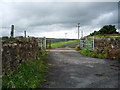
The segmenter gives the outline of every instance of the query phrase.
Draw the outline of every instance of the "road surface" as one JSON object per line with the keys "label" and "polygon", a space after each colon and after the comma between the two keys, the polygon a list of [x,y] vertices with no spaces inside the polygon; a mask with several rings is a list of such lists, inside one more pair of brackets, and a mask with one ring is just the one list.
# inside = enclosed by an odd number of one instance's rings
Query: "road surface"
{"label": "road surface", "polygon": [[46,62],[49,67],[49,72],[46,74],[47,82],[46,81],[43,85],[44,88],[117,88],[119,83],[118,82],[118,78],[119,64],[114,60],[103,59],[93,58],[81,55],[81,54],[73,50],[62,50],[62,51],[58,49],[59,50],[55,49],[57,50],[51,50],[47,56]]}

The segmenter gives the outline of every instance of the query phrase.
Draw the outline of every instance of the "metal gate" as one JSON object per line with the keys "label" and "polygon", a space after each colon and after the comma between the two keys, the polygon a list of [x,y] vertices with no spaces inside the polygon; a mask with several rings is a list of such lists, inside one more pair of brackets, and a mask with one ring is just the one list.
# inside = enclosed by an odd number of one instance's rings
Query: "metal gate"
{"label": "metal gate", "polygon": [[83,37],[80,41],[80,48],[82,49],[86,49],[92,51],[94,50],[94,37],[88,37],[84,38],[83,40]]}

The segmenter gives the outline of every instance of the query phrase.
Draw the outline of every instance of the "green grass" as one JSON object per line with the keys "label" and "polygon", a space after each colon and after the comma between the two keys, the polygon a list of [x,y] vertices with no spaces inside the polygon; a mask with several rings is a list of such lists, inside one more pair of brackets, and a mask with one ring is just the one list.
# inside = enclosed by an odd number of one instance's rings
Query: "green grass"
{"label": "green grass", "polygon": [[79,50],[78,52],[84,55],[97,58],[107,58],[107,54],[102,54],[98,53],[95,51],[90,51],[86,49],[81,49],[83,50]]}
{"label": "green grass", "polygon": [[78,40],[73,40],[65,42],[60,42],[51,44],[51,48],[57,48],[61,46],[66,44],[78,42]]}
{"label": "green grass", "polygon": [[40,56],[38,60],[30,60],[25,63],[20,65],[18,69],[18,70],[13,73],[12,74],[3,76],[3,80],[2,87],[5,88],[37,88],[41,87],[41,83],[45,81],[46,81],[45,78],[45,72],[49,71],[48,70],[48,68],[44,63],[44,56]]}
{"label": "green grass", "polygon": [[75,48],[75,50],[79,51],[80,49],[80,45],[77,45]]}

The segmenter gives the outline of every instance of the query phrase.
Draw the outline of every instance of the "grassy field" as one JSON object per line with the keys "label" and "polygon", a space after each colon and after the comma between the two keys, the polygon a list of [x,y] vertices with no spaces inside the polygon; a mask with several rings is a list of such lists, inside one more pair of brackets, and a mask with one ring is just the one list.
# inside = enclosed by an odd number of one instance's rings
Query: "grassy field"
{"label": "grassy field", "polygon": [[53,43],[51,44],[51,48],[57,48],[61,46],[66,44],[78,42],[78,40],[70,40],[72,41],[63,42]]}
{"label": "grassy field", "polygon": [[44,58],[46,57],[42,56],[37,60],[30,60],[25,63],[20,65],[18,70],[13,73],[12,74],[3,76],[3,79],[2,88],[39,88],[41,87],[41,83],[45,81],[46,81],[45,78],[45,72],[49,71],[48,70],[48,68],[44,63]]}

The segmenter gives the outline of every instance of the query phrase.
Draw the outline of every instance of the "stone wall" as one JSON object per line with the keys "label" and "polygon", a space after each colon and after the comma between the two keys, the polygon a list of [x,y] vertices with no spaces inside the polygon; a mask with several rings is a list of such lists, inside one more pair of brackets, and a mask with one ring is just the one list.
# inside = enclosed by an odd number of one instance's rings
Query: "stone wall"
{"label": "stone wall", "polygon": [[120,37],[110,37],[112,38],[108,37],[110,38],[95,38],[95,42],[94,46],[95,50],[99,53],[106,54],[109,56],[106,58],[115,59],[120,59]]}
{"label": "stone wall", "polygon": [[36,60],[37,60],[39,56],[42,52],[41,51],[40,44],[40,40],[36,38],[32,37],[26,38],[22,37],[18,37],[14,38],[3,37],[2,40],[2,67],[3,75],[11,72],[16,70],[17,69],[19,64],[22,63],[26,62],[26,61],[31,59]]}

